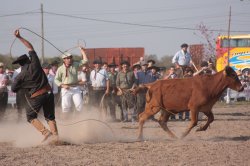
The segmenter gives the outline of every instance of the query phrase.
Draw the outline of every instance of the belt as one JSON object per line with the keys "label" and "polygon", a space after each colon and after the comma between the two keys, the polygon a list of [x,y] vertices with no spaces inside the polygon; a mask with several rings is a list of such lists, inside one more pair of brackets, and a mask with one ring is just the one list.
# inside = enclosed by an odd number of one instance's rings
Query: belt
{"label": "belt", "polygon": [[107,88],[105,87],[93,87],[93,90],[105,90]]}
{"label": "belt", "polygon": [[70,87],[76,87],[80,85],[78,84],[64,84],[67,85]]}
{"label": "belt", "polygon": [[31,98],[34,98],[38,96],[46,93],[47,92],[51,91],[51,88],[49,84],[46,85],[40,89],[36,91],[36,92],[31,95]]}

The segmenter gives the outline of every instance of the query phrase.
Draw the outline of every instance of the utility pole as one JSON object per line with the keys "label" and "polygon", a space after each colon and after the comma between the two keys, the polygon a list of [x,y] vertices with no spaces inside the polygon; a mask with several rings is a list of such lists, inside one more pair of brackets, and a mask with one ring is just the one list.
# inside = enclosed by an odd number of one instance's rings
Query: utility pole
{"label": "utility pole", "polygon": [[41,4],[41,35],[42,39],[41,44],[41,54],[42,58],[41,59],[42,63],[44,63],[44,30],[43,15],[43,4]]}
{"label": "utility pole", "polygon": [[[227,63],[228,67],[230,64],[229,59],[230,61],[230,31],[231,17],[231,7],[230,5],[229,16],[228,31],[228,38],[227,36],[228,42],[228,52]],[[227,96],[226,103],[229,104],[230,104],[230,90],[231,89],[227,88]]]}

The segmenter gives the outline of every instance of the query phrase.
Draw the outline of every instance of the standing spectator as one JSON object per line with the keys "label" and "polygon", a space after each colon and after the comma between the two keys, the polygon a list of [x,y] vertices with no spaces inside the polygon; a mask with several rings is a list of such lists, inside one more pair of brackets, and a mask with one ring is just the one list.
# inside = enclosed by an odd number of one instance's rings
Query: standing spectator
{"label": "standing spectator", "polygon": [[186,78],[193,77],[194,71],[189,67],[187,68],[186,69],[184,73],[184,76],[182,77]]}
{"label": "standing spectator", "polygon": [[[48,82],[50,85],[52,89],[53,94],[56,95],[58,94],[58,87],[55,83],[54,78],[55,80],[55,76],[50,74],[50,72],[49,72],[51,68],[50,64],[46,63],[43,63],[42,66],[42,68],[46,76],[47,76]],[[54,100],[56,104],[56,102],[58,100]]]}
{"label": "standing spectator", "polygon": [[188,44],[185,43],[181,45],[181,50],[177,52],[174,56],[172,60],[172,63],[175,64],[176,69],[176,73],[178,77],[178,78],[182,78],[184,74],[185,69],[190,66],[191,66],[191,54],[187,51],[188,49]]}
{"label": "standing spectator", "polygon": [[109,80],[106,69],[102,69],[101,66],[102,66],[102,62],[99,60],[94,60],[93,65],[94,63],[94,69],[91,71],[90,76],[90,80],[92,88],[91,95],[91,102],[92,106],[93,106],[97,109],[98,109],[102,99],[103,95],[105,95],[109,94]]}
{"label": "standing spectator", "polygon": [[[23,111],[26,108],[27,102],[25,98],[25,89],[18,89],[20,90],[16,92],[16,108],[18,113],[18,117],[17,122],[20,122],[23,118],[22,119]],[[12,78],[12,82],[14,82],[14,81],[17,76],[21,71],[21,67],[20,67],[14,71]]]}
{"label": "standing spectator", "polygon": [[249,72],[247,69],[245,72],[244,70],[242,77],[243,83],[245,87],[244,89],[246,101],[250,101],[250,77]]}
{"label": "standing spectator", "polygon": [[208,67],[208,62],[206,61],[202,61],[200,65],[201,69],[194,73],[193,76],[200,75],[209,75],[214,74],[212,69]]}
{"label": "standing spectator", "polygon": [[135,122],[136,119],[135,104],[136,99],[135,96],[130,92],[135,88],[136,84],[135,76],[133,72],[134,71],[129,70],[129,66],[130,66],[129,62],[125,61],[124,60],[121,64],[122,70],[118,73],[116,81],[116,85],[118,90],[118,95],[120,95],[122,104],[123,113],[124,121],[122,122],[128,122],[128,112],[131,112],[132,116],[132,122]]}
{"label": "standing spectator", "polygon": [[159,78],[160,80],[160,74],[158,73],[159,69],[157,66],[152,66],[148,68],[150,76],[150,80],[149,83],[157,81]]}
{"label": "standing spectator", "polygon": [[[46,76],[41,67],[39,59],[33,47],[30,42],[29,42],[20,35],[19,30],[15,30],[15,35],[26,47],[29,51],[30,58],[25,54],[17,58],[12,64],[18,64],[22,66],[21,72],[17,76],[12,84],[11,88],[13,92],[17,92],[21,89],[25,89],[25,97],[27,101],[26,113],[27,119],[39,132],[41,132],[44,137],[43,141],[47,140],[51,135],[52,132],[53,137],[51,137],[53,142],[58,140],[58,133],[55,118],[54,100],[54,96],[51,92],[51,88],[49,84],[48,85],[48,80]],[[49,126],[50,130],[46,129],[44,125],[39,121],[37,117],[39,112],[41,108],[43,108],[44,116]]]}
{"label": "standing spectator", "polygon": [[[55,91],[54,94],[54,96],[55,106],[59,106],[60,96],[61,89],[62,88],[58,87],[55,83],[53,88],[55,89],[52,91]],[[55,77],[56,73],[58,69],[59,62],[55,60],[56,61],[53,61],[50,65],[50,67],[49,74]],[[55,93],[56,92],[57,90],[57,93]]]}
{"label": "standing spectator", "polygon": [[73,103],[78,114],[82,110],[83,102],[80,88],[78,82],[78,69],[80,65],[85,64],[86,64],[88,60],[84,50],[84,48],[80,47],[80,49],[82,56],[82,60],[79,62],[75,62],[74,63],[72,54],[68,53],[65,53],[62,55],[63,63],[58,69],[56,73],[55,79],[55,83],[61,88],[61,100],[63,116],[64,120],[68,115],[69,117],[69,113],[72,109]]}
{"label": "standing spectator", "polygon": [[[146,63],[142,65],[142,67],[141,71],[137,72],[137,85],[140,86],[144,86],[144,84],[150,83],[156,81],[157,78],[152,74],[151,70],[148,70],[148,63]],[[137,113],[137,117],[139,117],[139,114],[143,112],[145,110],[146,100],[146,94],[147,90],[145,88],[145,90],[138,92],[137,97]],[[150,118],[153,120],[155,120],[153,116]],[[150,68],[151,69],[153,66],[150,67]]]}
{"label": "standing spectator", "polygon": [[[112,121],[117,121],[116,115],[116,111],[115,107],[117,102],[117,97],[116,92],[117,94],[116,81],[118,72],[115,71],[115,68],[118,66],[114,63],[112,63],[108,65],[109,70],[108,73],[109,80],[110,84],[109,83],[110,87],[110,93],[107,99],[107,103],[110,109],[111,122]],[[121,110],[122,112],[122,109]]]}
{"label": "standing spectator", "polygon": [[4,67],[4,63],[0,62],[0,120],[2,119],[5,113],[7,107],[8,101],[8,91],[7,86],[9,82],[9,78],[5,73]]}
{"label": "standing spectator", "polygon": [[103,62],[102,65],[102,69],[105,69],[107,72],[108,68],[108,63],[107,62]]}
{"label": "standing spectator", "polygon": [[132,68],[136,78],[137,80],[137,72],[141,71],[141,65],[139,64],[135,64],[135,66],[134,64]]}
{"label": "standing spectator", "polygon": [[169,68],[167,75],[163,78],[166,79],[173,79],[177,78],[177,75],[175,71],[175,67],[173,66],[171,66],[170,69]]}
{"label": "standing spectator", "polygon": [[151,59],[147,61],[148,67],[152,67],[155,63],[155,61]]}
{"label": "standing spectator", "polygon": [[55,76],[56,74],[56,72],[58,69],[59,62],[58,61],[54,61],[50,64],[51,68],[50,66],[49,74]]}
{"label": "standing spectator", "polygon": [[88,97],[89,91],[88,87],[89,81],[89,68],[88,64],[84,64],[80,67],[80,71],[78,73],[78,79],[82,95],[83,99],[83,103],[86,104],[87,104],[89,99]]}

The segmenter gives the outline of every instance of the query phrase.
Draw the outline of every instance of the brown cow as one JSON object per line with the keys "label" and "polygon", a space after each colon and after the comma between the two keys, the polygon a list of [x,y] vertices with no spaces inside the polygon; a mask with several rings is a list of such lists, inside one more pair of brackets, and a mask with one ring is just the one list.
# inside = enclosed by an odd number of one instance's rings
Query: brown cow
{"label": "brown cow", "polygon": [[164,110],[161,115],[159,119],[159,124],[171,137],[176,138],[175,134],[171,132],[167,126],[167,122],[171,114],[175,114],[181,112],[190,111],[191,117],[191,121],[188,127],[184,133],[183,132],[182,138],[186,136],[191,130],[191,129],[197,125],[198,117],[198,112],[203,112],[208,118],[206,124],[200,127],[197,131],[205,131],[208,127],[211,122],[213,122],[214,118],[212,111],[212,107],[218,100],[223,92],[226,88],[230,88],[237,91],[243,91],[243,87],[237,76],[236,72],[230,67],[226,67],[224,70],[213,75],[208,75],[196,76],[192,78],[180,79],[160,80],[156,82],[146,85],[148,91],[146,97],[146,104],[145,111],[139,115],[139,135],[138,139],[141,140],[143,139],[143,126],[146,120],[151,116],[157,113],[161,110]]}

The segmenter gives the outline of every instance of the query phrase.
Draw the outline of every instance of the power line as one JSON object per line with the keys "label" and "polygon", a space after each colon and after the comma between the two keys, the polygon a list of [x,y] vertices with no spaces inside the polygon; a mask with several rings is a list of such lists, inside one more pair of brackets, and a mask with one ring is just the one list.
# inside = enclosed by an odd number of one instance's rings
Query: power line
{"label": "power line", "polygon": [[[72,15],[57,13],[44,11],[44,13],[51,15],[55,15],[65,17],[80,19],[85,20],[101,22],[117,24],[127,25],[134,26],[149,27],[154,28],[169,29],[186,30],[200,30],[197,28],[180,27],[170,26],[164,26],[156,25],[144,24],[134,23],[126,22],[116,21],[100,19],[85,17],[76,16]],[[227,30],[226,30],[211,29],[207,31],[220,32],[227,32]],[[249,33],[250,31],[230,31],[233,32],[240,32]]]}
{"label": "power line", "polygon": [[[147,27],[154,28],[168,29],[185,30],[191,30],[196,31],[200,29],[196,28],[181,27],[171,26],[164,26],[160,25],[146,24],[132,23],[128,22],[114,21],[110,20],[100,19],[85,17],[77,16],[66,14],[57,13],[44,11],[44,13],[51,15],[55,15],[65,17],[80,19],[93,21],[109,23],[116,24],[128,25],[133,26]],[[26,11],[26,12],[3,15],[0,15],[0,18],[7,17],[23,15],[36,14],[40,13],[42,12],[36,10]],[[207,31],[220,32],[227,32],[227,30],[219,29],[210,29]],[[236,32],[249,33],[250,31],[233,31],[233,30],[230,32]],[[171,20],[173,20],[172,18]]]}
{"label": "power line", "polygon": [[33,11],[28,11],[20,13],[8,14],[4,15],[0,15],[1,18],[6,17],[16,16],[23,15],[34,14],[41,13],[39,11],[35,12],[37,10],[31,10]]}

